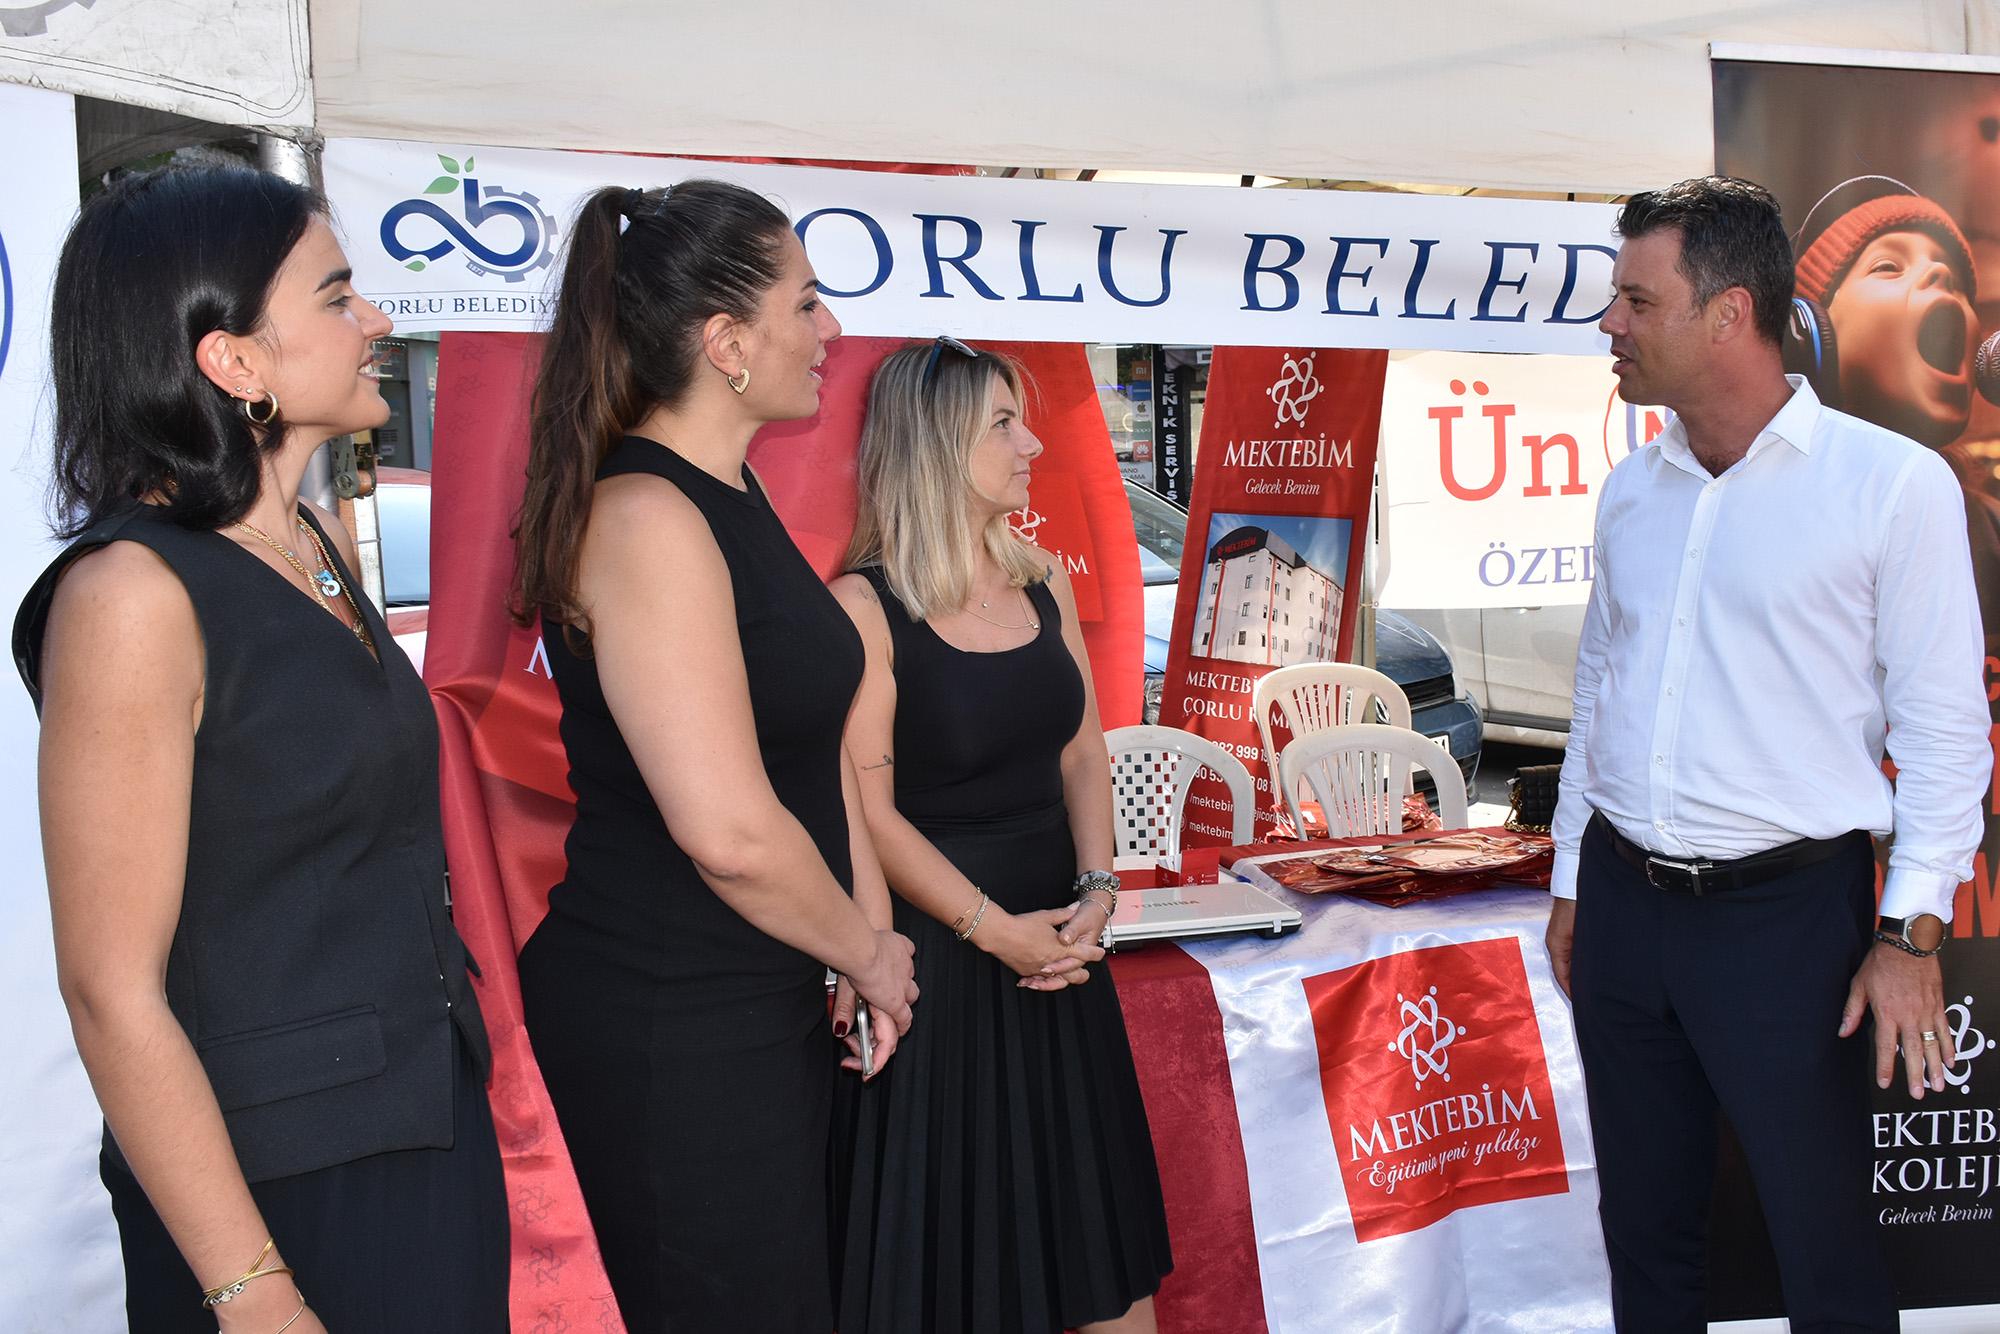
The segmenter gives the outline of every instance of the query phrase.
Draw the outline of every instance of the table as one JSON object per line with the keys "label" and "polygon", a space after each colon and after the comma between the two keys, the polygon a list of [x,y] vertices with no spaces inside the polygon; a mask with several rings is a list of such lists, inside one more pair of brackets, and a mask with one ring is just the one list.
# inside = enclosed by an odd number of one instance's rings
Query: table
{"label": "table", "polygon": [[[1159,1162],[1176,1263],[1156,1302],[1164,1334],[1268,1334],[1267,1302],[1286,1328],[1341,1328],[1339,1316],[1299,1318],[1319,1297],[1335,1308],[1335,1292],[1314,1293],[1317,1274],[1348,1300],[1338,1253],[1365,1254],[1371,1273],[1412,1264],[1410,1309],[1397,1308],[1392,1324],[1406,1329],[1452,1328],[1464,1306],[1480,1311],[1487,1327],[1508,1328],[1487,1318],[1523,1302],[1520,1330],[1556,1328],[1529,1283],[1547,1284],[1556,1266],[1536,1277],[1534,1259],[1474,1255],[1482,1228],[1545,1229],[1577,1280],[1567,1327],[1578,1328],[1610,1327],[1600,1238],[1596,1234],[1594,1170],[1567,1016],[1539,951],[1545,901],[1515,889],[1458,898],[1456,938],[1421,906],[1391,911],[1334,896],[1296,897],[1308,919],[1298,934],[1277,940],[1242,937],[1150,945],[1111,959]],[[1289,1052],[1290,1066],[1243,1066],[1256,1037],[1244,1016],[1275,997],[1303,1013],[1300,991],[1367,981],[1371,970],[1468,949],[1504,952],[1523,976],[1518,1008],[1536,1042],[1545,1133],[1555,1156],[1554,1171],[1530,1164],[1497,1190],[1490,1180],[1451,1185],[1437,1220],[1381,1222],[1332,1146],[1328,1131],[1345,1093],[1423,1107],[1442,1086],[1414,1095],[1402,1057],[1382,1051],[1371,1019],[1352,1053],[1329,1066],[1326,1029],[1319,1029],[1320,1061]],[[1290,1149],[1274,1158],[1268,1139],[1273,1107],[1288,1112],[1291,1126],[1316,1127],[1321,1146],[1297,1159],[1325,1198],[1355,1203],[1334,1229],[1319,1225],[1323,1244],[1299,1248],[1300,1229],[1285,1220],[1284,1182],[1273,1193],[1273,1164],[1287,1168]],[[1498,1020],[1468,1012],[1461,1052],[1471,1079],[1487,1073],[1475,1045]],[[1283,1069],[1238,1100],[1231,1046],[1240,1069]],[[1431,1273],[1440,1250],[1469,1250],[1461,1276]],[[1523,1292],[1504,1292],[1507,1266],[1524,1269]],[[1380,1305],[1353,1313],[1362,1324],[1380,1320]],[[1261,1250],[1253,1198],[1267,1216]],[[1246,1152],[1244,1108],[1253,1120],[1252,1147]],[[1392,1082],[1378,1063],[1386,1057],[1398,1070]],[[1393,1284],[1357,1300],[1383,1300]],[[1337,995],[1328,1014],[1348,1014]]]}

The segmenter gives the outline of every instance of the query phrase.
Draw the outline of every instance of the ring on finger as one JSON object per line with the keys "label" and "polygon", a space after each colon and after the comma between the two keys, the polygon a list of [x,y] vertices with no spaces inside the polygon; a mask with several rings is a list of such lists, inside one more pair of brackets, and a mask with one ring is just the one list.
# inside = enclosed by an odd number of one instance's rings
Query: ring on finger
{"label": "ring on finger", "polygon": [[1924,1030],[1921,1034],[1922,1042],[1927,1045],[1932,1045],[1936,1044],[1938,1040],[1938,1036],[1936,1032],[1932,1030]]}

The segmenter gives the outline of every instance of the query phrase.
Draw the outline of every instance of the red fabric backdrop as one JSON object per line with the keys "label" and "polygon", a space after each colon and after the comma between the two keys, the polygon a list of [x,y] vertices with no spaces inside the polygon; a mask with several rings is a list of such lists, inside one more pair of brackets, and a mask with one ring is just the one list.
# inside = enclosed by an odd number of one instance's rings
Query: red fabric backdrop
{"label": "red fabric backdrop", "polygon": [[[559,706],[536,632],[512,625],[504,611],[512,568],[511,517],[519,504],[527,447],[527,406],[541,340],[512,334],[453,334],[442,342],[433,464],[432,598],[424,674],[436,700],[442,734],[443,812],[457,923],[485,972],[478,988],[496,1050],[491,1097],[506,1170],[513,1234],[512,1324],[527,1334],[622,1330],[557,1124],[521,1022],[515,955],[545,914],[547,891],[563,874],[562,842],[573,813],[557,726]],[[1040,545],[1062,555],[1073,574],[1105,726],[1137,721],[1141,686],[1141,586],[1130,516],[1084,352],[1077,344],[1005,346],[1025,363],[1036,384],[1026,418],[1047,445],[1032,490]],[[854,517],[854,450],[872,368],[902,340],[842,339],[830,348],[821,412],[810,420],[769,428],[752,443],[751,458],[794,538],[823,576],[837,571]]]}

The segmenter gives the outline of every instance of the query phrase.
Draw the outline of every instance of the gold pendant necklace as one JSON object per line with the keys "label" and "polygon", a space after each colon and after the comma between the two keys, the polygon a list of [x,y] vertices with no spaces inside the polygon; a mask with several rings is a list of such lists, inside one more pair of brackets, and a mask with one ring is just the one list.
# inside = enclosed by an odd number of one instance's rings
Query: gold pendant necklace
{"label": "gold pendant necklace", "polygon": [[298,528],[307,538],[316,555],[320,567],[316,570],[309,569],[297,554],[262,530],[244,521],[236,521],[234,526],[263,542],[282,557],[307,583],[309,591],[320,607],[339,620],[329,599],[343,595],[355,620],[349,627],[359,640],[373,650],[373,642],[352,592],[333,570],[332,563],[317,533],[302,516],[297,519]]}
{"label": "gold pendant necklace", "polygon": [[[999,621],[974,610],[970,606],[962,605],[960,609],[991,625],[1001,628],[1014,629],[1027,628],[1037,630],[1041,629],[1040,622],[1033,617],[1032,602],[1028,602],[1028,619],[1019,623],[1014,623]],[[982,598],[979,603],[980,608],[990,610],[990,603]],[[1028,601],[1026,591],[1017,589],[1024,601]]]}

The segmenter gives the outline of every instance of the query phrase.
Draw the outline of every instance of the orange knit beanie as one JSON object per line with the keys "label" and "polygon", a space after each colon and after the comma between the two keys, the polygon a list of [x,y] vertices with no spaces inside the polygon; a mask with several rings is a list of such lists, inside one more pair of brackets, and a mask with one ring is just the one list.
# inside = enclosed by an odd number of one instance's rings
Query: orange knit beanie
{"label": "orange knit beanie", "polygon": [[1976,280],[1969,245],[1959,228],[1941,206],[1921,195],[1896,193],[1867,200],[1841,215],[1815,239],[1795,263],[1796,293],[1825,306],[1862,250],[1877,237],[1896,230],[1918,230],[1936,239],[1946,252],[1946,259],[1957,270],[1967,300],[1976,300]]}

